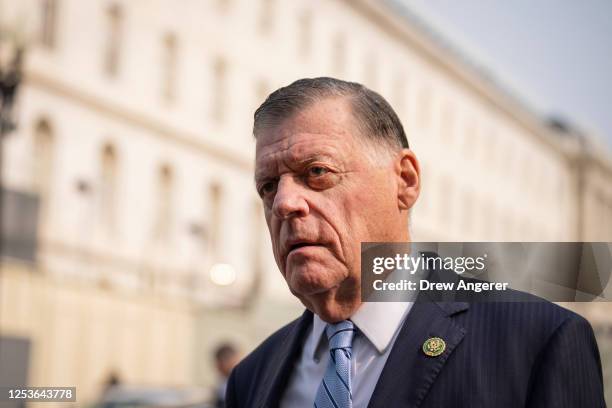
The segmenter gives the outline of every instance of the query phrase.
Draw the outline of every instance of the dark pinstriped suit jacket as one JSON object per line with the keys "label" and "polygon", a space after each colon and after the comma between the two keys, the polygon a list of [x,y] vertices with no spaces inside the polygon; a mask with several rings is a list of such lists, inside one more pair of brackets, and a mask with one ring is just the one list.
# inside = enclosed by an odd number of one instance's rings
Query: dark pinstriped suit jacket
{"label": "dark pinstriped suit jacket", "polygon": [[[402,327],[370,400],[368,408],[418,407],[493,408],[516,407],[593,408],[605,407],[600,357],[591,326],[584,318],[555,304],[530,297],[529,302],[418,302],[414,304]],[[235,368],[229,379],[226,401],[228,408],[265,408],[277,407],[288,382],[293,367],[300,355],[302,346],[313,316],[310,311],[305,311],[302,316],[273,334]],[[430,337],[442,337],[446,343],[446,350],[439,357],[428,357],[422,351],[423,342]]]}

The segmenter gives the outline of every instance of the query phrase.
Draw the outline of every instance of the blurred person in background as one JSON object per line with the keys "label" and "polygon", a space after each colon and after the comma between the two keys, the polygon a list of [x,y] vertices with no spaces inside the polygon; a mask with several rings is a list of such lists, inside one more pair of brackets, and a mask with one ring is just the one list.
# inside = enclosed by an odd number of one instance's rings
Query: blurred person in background
{"label": "blurred person in background", "polygon": [[215,364],[219,377],[219,382],[215,390],[213,403],[215,408],[225,408],[225,397],[228,379],[232,370],[239,361],[239,353],[235,346],[229,342],[224,342],[217,347],[214,354],[215,360]]}
{"label": "blurred person in background", "polygon": [[103,408],[111,408],[115,405],[112,401],[116,394],[120,392],[121,384],[122,386],[121,380],[119,374],[115,371],[110,371],[103,382],[102,389],[99,399],[99,406]]}
{"label": "blurred person in background", "polygon": [[361,85],[332,78],[301,79],[270,94],[254,114],[254,133],[256,141],[255,185],[262,200],[276,262],[291,291],[307,308],[303,315],[269,337],[230,373],[225,403],[228,408],[245,407],[337,408],[358,407],[605,407],[599,354],[590,323],[578,315],[549,302],[501,303],[433,302],[361,302],[360,250],[362,242],[410,242],[409,217],[421,189],[420,165],[408,142],[401,123],[391,106],[378,94]]}

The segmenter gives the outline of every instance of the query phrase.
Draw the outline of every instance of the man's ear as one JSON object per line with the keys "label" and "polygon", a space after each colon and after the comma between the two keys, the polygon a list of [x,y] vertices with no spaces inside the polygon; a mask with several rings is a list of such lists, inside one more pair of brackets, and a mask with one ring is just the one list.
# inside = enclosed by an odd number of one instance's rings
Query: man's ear
{"label": "man's ear", "polygon": [[401,210],[408,210],[415,204],[420,192],[420,169],[418,161],[416,157],[412,151],[408,149],[402,149],[402,150],[396,161],[396,170],[398,185],[398,208]]}

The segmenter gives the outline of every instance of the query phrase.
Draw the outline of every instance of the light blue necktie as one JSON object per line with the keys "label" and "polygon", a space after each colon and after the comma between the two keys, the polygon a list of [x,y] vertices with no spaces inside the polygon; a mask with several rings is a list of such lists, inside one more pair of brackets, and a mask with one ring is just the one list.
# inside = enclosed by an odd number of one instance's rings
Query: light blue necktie
{"label": "light blue necktie", "polygon": [[353,323],[349,319],[335,324],[328,324],[326,328],[330,353],[330,359],[323,379],[318,389],[314,404],[315,408],[352,408],[351,381],[351,370],[352,342],[355,331]]}

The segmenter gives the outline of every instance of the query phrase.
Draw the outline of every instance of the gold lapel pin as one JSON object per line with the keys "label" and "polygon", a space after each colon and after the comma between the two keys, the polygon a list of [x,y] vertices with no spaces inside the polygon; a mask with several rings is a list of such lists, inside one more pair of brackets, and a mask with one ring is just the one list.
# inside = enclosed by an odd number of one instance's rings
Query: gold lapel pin
{"label": "gold lapel pin", "polygon": [[438,337],[433,337],[426,340],[423,344],[422,348],[424,353],[428,356],[432,357],[436,357],[440,355],[445,351],[446,345],[443,339]]}

